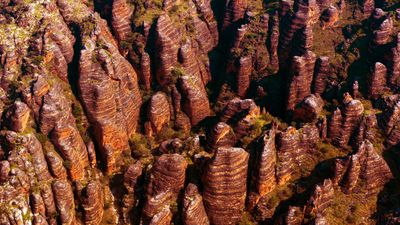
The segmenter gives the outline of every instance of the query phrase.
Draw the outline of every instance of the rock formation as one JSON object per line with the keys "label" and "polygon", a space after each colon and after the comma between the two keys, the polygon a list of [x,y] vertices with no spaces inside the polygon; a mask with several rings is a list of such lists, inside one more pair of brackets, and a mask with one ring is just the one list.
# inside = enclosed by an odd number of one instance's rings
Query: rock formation
{"label": "rock formation", "polygon": [[241,212],[244,210],[246,194],[246,183],[249,154],[244,150],[240,148],[226,147],[222,147],[216,150],[215,155],[211,160],[206,168],[202,179],[204,187],[203,195],[205,208],[211,224],[235,224],[241,220]]}

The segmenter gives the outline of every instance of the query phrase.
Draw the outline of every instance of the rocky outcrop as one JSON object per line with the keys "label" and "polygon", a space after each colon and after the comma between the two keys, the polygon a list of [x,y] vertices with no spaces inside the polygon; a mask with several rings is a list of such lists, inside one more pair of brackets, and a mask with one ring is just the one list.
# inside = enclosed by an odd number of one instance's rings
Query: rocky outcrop
{"label": "rocky outcrop", "polygon": [[57,212],[58,212],[60,216],[60,220],[61,224],[66,225],[74,224],[76,220],[75,215],[75,208],[74,197],[72,189],[70,185],[67,181],[63,180],[55,180],[52,184],[52,188],[54,195],[55,202],[57,207]]}
{"label": "rocky outcrop", "polygon": [[18,101],[16,101],[8,110],[6,114],[7,122],[10,129],[16,132],[22,132],[26,129],[30,115],[30,110],[26,104],[22,102]]}
{"label": "rocky outcrop", "polygon": [[279,34],[280,36],[279,29],[279,15],[276,11],[271,19],[271,32],[269,40],[269,44],[270,62],[269,66],[272,72],[276,73],[279,69],[279,59],[278,54]]}
{"label": "rocky outcrop", "polygon": [[201,195],[199,194],[197,186],[194,184],[190,183],[186,188],[185,193],[183,199],[183,221],[185,225],[206,225],[210,224],[209,220],[204,207],[203,203],[203,199]]}
{"label": "rocky outcrop", "polygon": [[286,110],[290,111],[294,110],[297,104],[301,102],[304,98],[311,94],[311,85],[313,77],[314,66],[315,60],[315,54],[308,50],[305,55],[301,56],[296,56],[293,58],[291,70],[291,75],[287,98],[287,103]]}
{"label": "rocky outcrop", "polygon": [[361,145],[356,153],[343,159],[339,159],[336,161],[333,182],[340,185],[345,193],[360,192],[364,192],[368,194],[373,194],[378,193],[381,188],[392,178],[392,174],[384,159],[376,152],[372,144],[366,139]]}
{"label": "rocky outcrop", "polygon": [[321,19],[321,20],[323,23],[323,29],[331,28],[336,26],[336,25],[339,20],[339,16],[340,12],[339,11],[335,6],[332,5],[330,6],[322,12]]}
{"label": "rocky outcrop", "polygon": [[124,222],[128,224],[132,222],[131,220],[132,210],[136,204],[137,200],[135,194],[135,190],[137,187],[137,183],[139,178],[142,174],[142,165],[139,161],[134,164],[131,164],[125,172],[124,175],[123,179],[124,187],[126,188],[126,192],[123,198],[122,203],[123,201],[122,212],[122,218]]}
{"label": "rocky outcrop", "polygon": [[168,123],[169,122],[171,117],[170,110],[170,105],[168,101],[168,97],[162,92],[158,92],[152,96],[150,102],[148,113],[148,117],[151,124],[151,126],[153,130],[156,134],[160,132],[164,125]]}
{"label": "rocky outcrop", "polygon": [[329,126],[329,136],[333,141],[333,143],[339,146],[346,146],[349,142],[352,136],[356,130],[360,123],[364,109],[363,104],[359,100],[355,100],[347,93],[345,93],[343,101],[343,110],[338,109],[334,112],[331,118]]}
{"label": "rocky outcrop", "polygon": [[365,140],[369,140],[373,142],[377,141],[378,131],[378,123],[377,118],[375,114],[370,114],[372,115],[364,115],[361,122],[359,127],[358,128],[356,139],[356,144],[359,145]]}
{"label": "rocky outcrop", "polygon": [[248,4],[247,0],[231,0],[233,1],[229,1],[226,7],[223,25],[223,30],[226,30],[229,26],[230,28],[231,24],[236,22],[244,17],[244,14]]}
{"label": "rocky outcrop", "polygon": [[323,57],[319,57],[316,61],[314,77],[313,82],[313,93],[321,95],[324,93],[326,87],[327,81],[327,79],[329,75],[330,70],[329,63],[329,58],[325,56],[321,56]]}
{"label": "rocky outcrop", "polygon": [[236,137],[234,132],[232,128],[227,124],[223,122],[219,122],[218,124],[214,126],[214,128],[209,131],[206,136],[207,144],[209,151],[213,152],[220,147],[231,147],[235,145],[236,141]]}
{"label": "rocky outcrop", "polygon": [[117,0],[112,2],[112,28],[116,37],[118,41],[122,41],[127,40],[132,30],[131,29],[131,19],[133,12],[133,10],[130,4],[125,0]]}
{"label": "rocky outcrop", "polygon": [[80,77],[79,78],[79,87],[84,107],[90,122],[94,124],[94,135],[105,163],[107,172],[115,171],[116,161],[122,152],[129,149],[128,142],[128,137],[136,131],[141,103],[141,97],[139,91],[137,77],[136,73],[131,65],[121,56],[115,43],[110,41],[110,34],[104,21],[95,15],[91,22],[94,29],[88,33],[84,33],[82,38],[83,42],[79,66]]}
{"label": "rocky outcrop", "polygon": [[394,47],[390,49],[390,58],[388,68],[389,73],[390,71],[389,80],[389,84],[393,85],[394,86],[398,86],[400,83],[400,37],[400,33],[398,33],[397,36],[397,40],[395,41],[395,45]]}
{"label": "rocky outcrop", "polygon": [[183,110],[187,115],[190,119],[192,125],[196,125],[205,118],[210,115],[210,107],[208,98],[204,87],[200,78],[190,75],[186,75],[179,78],[180,87],[182,91],[183,103]]}
{"label": "rocky outcrop", "polygon": [[157,81],[161,86],[165,86],[172,82],[171,71],[177,64],[178,62],[177,56],[179,47],[178,44],[180,39],[179,34],[172,22],[170,18],[167,14],[163,14],[158,18],[156,30],[157,34],[156,45],[157,50],[156,59],[156,66],[155,70]]}
{"label": "rocky outcrop", "polygon": [[294,177],[303,174],[299,174],[301,168],[305,171],[308,169],[312,168],[315,160],[314,158],[316,149],[316,144],[319,140],[319,132],[317,127],[313,125],[307,125],[302,128],[303,129],[297,130],[293,127],[289,127],[284,131],[278,134],[277,139],[277,156],[279,164],[277,165],[276,172],[277,180],[278,184],[285,184]]}
{"label": "rocky outcrop", "polygon": [[255,178],[257,192],[260,196],[264,196],[270,192],[275,188],[276,184],[275,169],[277,161],[275,142],[276,128],[273,128],[267,132],[262,139],[263,143],[261,151],[259,157],[257,169],[257,174]]}
{"label": "rocky outcrop", "polygon": [[360,2],[361,4],[361,9],[364,15],[365,16],[367,17],[371,15],[375,8],[375,1],[373,0],[364,0]]}
{"label": "rocky outcrop", "polygon": [[92,225],[96,225],[100,224],[103,217],[104,209],[104,204],[103,189],[100,183],[96,181],[92,181],[87,184],[87,185],[83,192],[84,192],[83,197],[83,204],[82,204],[84,211],[84,220],[85,224]]}
{"label": "rocky outcrop", "polygon": [[392,34],[393,30],[393,21],[390,17],[383,20],[383,22],[379,25],[378,29],[373,31],[373,36],[372,41],[374,45],[382,45],[387,44],[390,40],[390,35]]}
{"label": "rocky outcrop", "polygon": [[[69,165],[67,169],[69,177],[73,180],[80,180],[84,179],[85,167],[89,165],[86,146],[77,128],[72,111],[71,102],[64,93],[61,84],[54,84],[51,88],[46,80],[47,77],[44,73],[43,76],[39,76],[33,86],[32,92],[25,92],[24,98],[28,105],[32,108],[35,119],[38,123],[42,133],[50,136],[51,141],[64,160]],[[57,159],[50,156],[50,160],[57,164]]]}
{"label": "rocky outcrop", "polygon": [[374,66],[372,70],[372,73],[369,78],[369,93],[371,97],[376,98],[381,94],[382,94],[385,88],[387,79],[387,70],[384,64],[377,62]]}
{"label": "rocky outcrop", "polygon": [[293,119],[297,121],[308,122],[312,122],[317,120],[322,110],[324,103],[322,99],[319,95],[314,95],[312,94],[304,99],[296,108],[293,115]]}
{"label": "rocky outcrop", "polygon": [[182,155],[176,154],[164,154],[156,160],[152,168],[149,182],[147,186],[146,196],[146,200],[143,211],[144,215],[148,218],[153,218],[154,221],[158,217],[157,213],[165,207],[169,208],[169,205],[176,201],[181,190],[184,186],[185,178],[185,172],[187,167],[187,163]]}
{"label": "rocky outcrop", "polygon": [[237,94],[241,97],[245,97],[246,94],[250,85],[252,69],[253,69],[252,62],[252,58],[248,56],[246,57],[244,57],[240,58],[239,63],[239,69],[237,73]]}
{"label": "rocky outcrop", "polygon": [[214,156],[208,164],[203,175],[202,179],[204,187],[203,195],[205,208],[211,224],[235,224],[241,220],[241,213],[245,206],[246,192],[246,183],[249,154],[241,148],[225,147],[217,149]]}
{"label": "rocky outcrop", "polygon": [[334,187],[332,182],[330,179],[326,179],[322,184],[316,186],[314,192],[308,201],[305,208],[305,213],[309,215],[315,215],[316,218],[322,216],[323,218],[326,214],[326,211],[330,206],[333,200],[334,196]]}

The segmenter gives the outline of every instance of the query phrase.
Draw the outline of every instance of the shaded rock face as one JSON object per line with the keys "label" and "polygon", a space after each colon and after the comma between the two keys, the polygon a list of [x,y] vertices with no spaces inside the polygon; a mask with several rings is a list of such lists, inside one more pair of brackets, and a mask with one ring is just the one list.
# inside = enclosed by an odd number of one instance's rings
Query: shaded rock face
{"label": "shaded rock face", "polygon": [[314,157],[316,149],[316,144],[319,140],[319,132],[317,126],[308,125],[297,131],[294,127],[289,127],[284,131],[280,133],[277,137],[277,147],[278,145],[277,154],[279,164],[276,169],[276,173],[277,179],[278,184],[284,184],[291,180],[294,175],[299,172],[298,168],[308,168],[312,165],[315,160]]}
{"label": "shaded rock face", "polygon": [[134,164],[130,165],[124,174],[124,186],[127,190],[123,197],[123,201],[122,212],[123,221],[128,224],[133,222],[131,219],[132,210],[136,204],[137,203],[137,199],[135,195],[135,191],[138,180],[142,174],[142,165],[139,161]]}
{"label": "shaded rock face", "polygon": [[15,102],[10,108],[7,114],[8,121],[10,129],[16,132],[22,132],[26,129],[27,125],[30,115],[30,111],[28,107],[25,103],[19,102]]}
{"label": "shaded rock face", "polygon": [[314,72],[315,54],[310,51],[308,51],[305,55],[301,56],[295,56],[292,62],[290,83],[289,85],[287,99],[287,104],[286,108],[288,111],[292,111],[295,109],[296,105],[300,103],[304,98],[311,94],[311,86]]}
{"label": "shaded rock face", "polygon": [[75,216],[75,206],[73,194],[72,189],[70,185],[67,181],[63,180],[55,180],[52,184],[52,188],[57,209],[57,211],[60,215],[60,220],[61,224],[74,224],[76,219]]}
{"label": "shaded rock face", "polygon": [[191,183],[186,187],[183,202],[183,220],[185,225],[206,225],[210,224],[209,220],[204,207],[203,200],[202,196],[199,194],[197,186]]}
{"label": "shaded rock face", "polygon": [[276,184],[275,170],[277,159],[276,152],[275,139],[276,131],[273,127],[263,138],[263,145],[260,156],[257,175],[255,180],[256,184],[256,188],[259,195],[263,196],[267,194],[275,188]]}
{"label": "shaded rock face", "polygon": [[166,216],[171,213],[164,212],[162,215],[164,216],[157,215],[160,210],[164,211],[163,208],[167,208],[169,211],[169,205],[177,201],[178,195],[184,186],[185,176],[185,172],[187,167],[187,163],[182,155],[176,154],[163,154],[154,164],[150,176],[149,182],[147,186],[146,196],[146,200],[143,211],[144,215],[152,220],[158,220],[159,217],[163,218],[166,217],[170,218],[172,216]]}
{"label": "shaded rock face", "polygon": [[[241,218],[241,213],[245,207],[247,171],[249,154],[240,148],[226,147],[222,147],[216,150],[215,155],[208,164],[202,179],[204,187],[203,194],[205,208],[211,224],[236,224]],[[220,172],[224,170],[224,174]]]}
{"label": "shaded rock face", "polygon": [[338,109],[334,112],[331,118],[329,126],[329,137],[332,139],[333,143],[339,146],[344,146],[348,144],[352,135],[353,135],[361,120],[364,109],[363,104],[358,100],[354,100],[347,92],[343,98],[343,103],[344,105],[342,110]]}
{"label": "shaded rock face", "polygon": [[84,191],[84,197],[83,204],[84,212],[85,224],[91,224],[95,225],[100,224],[101,221],[103,217],[104,209],[104,204],[103,189],[100,182],[95,181],[91,181],[86,187]]}
{"label": "shaded rock face", "polygon": [[375,194],[392,178],[392,174],[388,166],[384,160],[375,150],[372,144],[366,139],[361,145],[356,153],[343,159],[337,159],[335,166],[335,171],[333,181],[335,184],[339,184],[346,193],[351,193],[357,191],[363,191],[369,194]]}
{"label": "shaded rock face", "polygon": [[244,15],[248,2],[247,0],[232,0],[231,2],[230,0],[225,11],[224,21],[223,26],[223,30],[227,29],[231,24],[236,22],[244,17]]}
{"label": "shaded rock face", "polygon": [[236,135],[236,138],[239,139],[248,133],[254,123],[255,118],[260,114],[260,107],[255,104],[254,100],[250,99],[246,99],[242,100],[238,98],[235,98],[229,101],[223,110],[220,115],[220,121],[231,125]]}
{"label": "shaded rock face", "polygon": [[160,132],[163,126],[164,125],[169,122],[171,117],[170,110],[170,105],[168,101],[167,96],[162,92],[157,92],[156,94],[151,97],[148,115],[153,131],[154,129],[154,133]]}
{"label": "shaded rock face", "polygon": [[311,95],[307,97],[306,97],[303,102],[301,102],[299,106],[295,109],[293,119],[305,122],[310,122],[314,121],[318,118],[321,111],[324,103],[322,99],[319,95]]}
{"label": "shaded rock face", "polygon": [[376,98],[377,97],[383,92],[387,81],[387,69],[384,64],[377,62],[374,67],[371,74],[369,82],[369,93],[371,96]]}

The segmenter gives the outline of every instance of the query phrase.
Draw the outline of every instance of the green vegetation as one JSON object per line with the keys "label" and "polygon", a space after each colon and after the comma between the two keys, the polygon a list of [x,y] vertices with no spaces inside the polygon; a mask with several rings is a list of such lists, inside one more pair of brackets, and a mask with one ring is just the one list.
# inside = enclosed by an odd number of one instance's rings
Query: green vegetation
{"label": "green vegetation", "polygon": [[327,213],[327,217],[329,224],[335,224],[339,225],[350,224],[361,224],[365,223],[370,214],[375,210],[377,198],[373,196],[366,198],[364,194],[355,193],[351,194],[345,194],[339,190],[335,190],[335,195],[331,207],[328,208]]}
{"label": "green vegetation", "polygon": [[141,134],[133,134],[130,138],[129,142],[132,150],[132,154],[134,158],[140,159],[143,165],[147,165],[151,163],[152,163],[153,159],[152,150],[154,146],[154,142],[151,137],[147,137]]}

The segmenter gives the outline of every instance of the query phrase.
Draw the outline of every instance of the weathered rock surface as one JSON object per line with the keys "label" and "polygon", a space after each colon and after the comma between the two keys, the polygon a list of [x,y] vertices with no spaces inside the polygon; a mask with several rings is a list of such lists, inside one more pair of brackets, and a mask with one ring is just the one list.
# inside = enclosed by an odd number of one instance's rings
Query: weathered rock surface
{"label": "weathered rock surface", "polygon": [[355,100],[347,93],[345,93],[343,101],[344,106],[342,110],[338,109],[334,112],[331,118],[329,128],[329,136],[333,141],[333,143],[340,146],[344,146],[348,144],[352,135],[353,135],[360,123],[364,109],[363,104],[359,100]]}
{"label": "weathered rock surface", "polygon": [[176,201],[178,197],[179,192],[183,189],[185,180],[185,172],[187,167],[187,163],[182,155],[176,154],[165,154],[156,160],[153,166],[150,176],[150,180],[147,186],[146,196],[146,200],[143,211],[144,215],[148,218],[153,218],[154,221],[160,215],[156,214],[165,207],[169,208],[169,205]]}
{"label": "weathered rock surface", "polygon": [[203,203],[203,199],[201,195],[199,194],[197,186],[194,184],[190,183],[186,188],[185,193],[183,200],[183,221],[185,225],[206,225],[210,224],[209,220],[204,207]]}
{"label": "weathered rock surface", "polygon": [[370,75],[369,84],[369,94],[374,98],[378,97],[384,90],[387,80],[387,69],[384,64],[377,62],[374,66],[372,70],[372,74]]}
{"label": "weathered rock surface", "polygon": [[162,92],[158,92],[152,96],[150,102],[148,114],[149,119],[154,133],[159,133],[164,125],[168,123],[169,122],[171,117],[170,110],[170,105],[168,101],[167,96]]}
{"label": "weathered rock surface", "polygon": [[316,121],[316,120],[321,112],[323,107],[324,102],[323,102],[322,98],[318,95],[311,95],[307,97],[298,105],[294,111],[293,119],[298,121],[307,122],[311,122]]}
{"label": "weathered rock surface", "polygon": [[219,122],[218,124],[214,126],[214,128],[210,130],[206,137],[207,139],[207,146],[211,152],[216,150],[220,147],[233,147],[236,142],[236,137],[234,132],[232,128],[227,124],[223,122]]}
{"label": "weathered rock surface", "polygon": [[84,209],[84,212],[85,224],[93,225],[97,225],[100,224],[103,217],[104,211],[104,204],[103,189],[101,185],[102,184],[97,181],[93,181],[89,182],[84,190],[83,198],[84,198],[82,205]]}
{"label": "weathered rock surface", "polygon": [[371,143],[366,139],[361,145],[356,153],[343,159],[337,160],[335,166],[335,174],[333,179],[333,183],[340,184],[344,191],[348,193],[358,191],[362,191],[368,194],[375,194],[392,178],[392,174],[387,164],[381,156],[376,151]]}
{"label": "weathered rock surface", "polygon": [[137,75],[132,66],[121,56],[115,43],[108,40],[107,37],[111,36],[104,21],[95,15],[92,22],[94,27],[93,31],[87,34],[84,34],[82,38],[84,41],[79,64],[80,77],[79,78],[79,87],[81,95],[89,121],[95,124],[94,127],[95,138],[101,150],[102,156],[108,172],[112,172],[115,168],[118,158],[122,152],[129,149],[128,142],[128,137],[136,131],[141,103],[141,98],[138,86]]}
{"label": "weathered rock surface", "polygon": [[203,195],[205,208],[211,224],[235,224],[241,220],[241,213],[244,209],[246,196],[246,183],[249,154],[241,148],[223,147],[216,150],[215,155],[211,160],[206,168],[202,179],[204,187]]}

